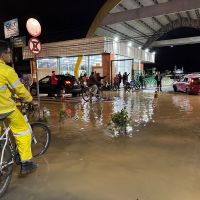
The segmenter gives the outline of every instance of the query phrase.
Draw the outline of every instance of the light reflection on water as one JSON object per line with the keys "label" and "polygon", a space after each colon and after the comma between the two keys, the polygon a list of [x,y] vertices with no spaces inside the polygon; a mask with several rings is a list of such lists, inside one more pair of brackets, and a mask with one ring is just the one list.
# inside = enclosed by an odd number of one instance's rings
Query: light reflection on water
{"label": "light reflection on water", "polygon": [[132,128],[133,132],[137,132],[140,131],[141,127],[146,126],[152,119],[154,112],[155,105],[155,101],[154,97],[152,93],[131,93],[127,94],[121,93],[116,96],[109,97],[109,101],[105,100],[101,101],[85,102],[81,101],[76,103],[72,102],[69,103],[63,102],[61,106],[61,109],[66,111],[67,118],[70,118],[77,121],[78,124],[80,121],[89,125],[95,127],[102,129],[107,129],[108,125],[111,120],[111,114],[116,112],[121,111],[121,109],[125,107],[131,120],[129,129]]}
{"label": "light reflection on water", "polygon": [[172,96],[172,100],[174,105],[179,108],[180,111],[184,112],[188,112],[188,113],[193,111],[193,106],[191,104],[189,96],[184,94],[184,95],[179,94],[177,95]]}
{"label": "light reflection on water", "polygon": [[121,110],[124,107],[126,107],[126,109],[131,120],[130,125],[132,127],[133,131],[139,131],[140,129],[140,127],[144,126],[152,120],[152,116],[154,113],[154,103],[153,105],[154,100],[153,95],[148,93],[132,93],[134,94],[130,95],[125,94],[122,96],[116,99],[113,103],[113,112],[117,112]]}

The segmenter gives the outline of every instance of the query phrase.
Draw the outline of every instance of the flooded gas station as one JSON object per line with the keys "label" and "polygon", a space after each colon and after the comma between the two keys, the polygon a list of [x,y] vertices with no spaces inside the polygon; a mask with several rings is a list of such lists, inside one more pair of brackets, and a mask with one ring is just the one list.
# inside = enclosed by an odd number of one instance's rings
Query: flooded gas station
{"label": "flooded gas station", "polygon": [[[63,101],[41,101],[41,107],[45,107],[49,109],[51,114],[47,123],[52,132],[52,138],[50,146],[47,152],[40,157],[33,160],[39,164],[39,168],[33,173],[23,178],[19,178],[19,167],[15,166],[14,174],[8,190],[2,199],[9,200],[13,199],[17,200],[22,198],[28,200],[38,199],[45,200],[57,199],[68,200],[178,200],[200,200],[200,132],[200,99],[198,95],[189,95],[181,93],[177,93],[167,90],[161,93],[155,98],[154,89],[127,93],[122,90],[118,92],[108,91],[104,93],[104,99],[100,101],[84,102],[81,97],[69,98]],[[131,130],[128,134],[118,135],[113,134],[108,128],[112,113],[119,111],[125,106],[131,120],[130,122]],[[66,111],[66,118],[60,120],[59,113],[62,109]]]}

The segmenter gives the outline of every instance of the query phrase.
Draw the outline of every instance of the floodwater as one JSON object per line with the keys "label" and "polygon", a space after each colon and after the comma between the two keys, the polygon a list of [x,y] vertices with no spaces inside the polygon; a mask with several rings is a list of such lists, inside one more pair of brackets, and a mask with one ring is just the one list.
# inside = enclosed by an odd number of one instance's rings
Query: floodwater
{"label": "floodwater", "polygon": [[[40,165],[37,171],[24,178],[19,178],[19,166],[15,167],[12,181],[7,192],[2,199],[9,200],[13,199],[17,200],[21,199],[32,200],[85,200],[200,200],[200,97],[178,93],[168,92],[164,92],[159,94],[158,98],[154,98],[154,91],[147,90],[138,92],[124,94],[123,91],[111,93],[107,92],[104,101],[99,102],[85,103],[79,97],[63,102],[43,102],[42,105],[50,109],[51,116],[48,122],[49,126],[52,131],[52,141],[47,153],[41,157],[34,160]],[[132,129],[127,135],[116,136],[109,130],[108,126],[113,112],[120,111],[125,105],[131,120],[130,125]],[[66,110],[66,119],[59,120],[59,116],[60,110]]]}

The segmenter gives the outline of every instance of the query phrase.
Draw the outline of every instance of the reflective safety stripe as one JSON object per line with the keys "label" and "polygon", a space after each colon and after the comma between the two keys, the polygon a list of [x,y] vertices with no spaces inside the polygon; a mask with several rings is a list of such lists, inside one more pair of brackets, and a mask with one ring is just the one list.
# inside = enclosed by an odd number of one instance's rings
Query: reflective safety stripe
{"label": "reflective safety stripe", "polygon": [[31,134],[31,130],[29,130],[15,134],[12,134],[16,137],[23,136],[29,134]]}
{"label": "reflective safety stripe", "polygon": [[6,85],[4,86],[0,86],[0,91],[4,91],[4,90],[8,89]]}
{"label": "reflective safety stripe", "polygon": [[12,90],[13,89],[11,85],[7,85],[10,90]]}
{"label": "reflective safety stripe", "polygon": [[12,84],[11,85],[12,88],[15,88],[16,87],[21,83],[19,79]]}

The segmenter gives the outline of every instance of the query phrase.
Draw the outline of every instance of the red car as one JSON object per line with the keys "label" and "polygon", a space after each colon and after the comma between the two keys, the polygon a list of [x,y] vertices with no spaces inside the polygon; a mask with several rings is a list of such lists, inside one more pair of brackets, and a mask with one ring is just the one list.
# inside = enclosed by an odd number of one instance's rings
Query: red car
{"label": "red car", "polygon": [[187,75],[186,75],[178,81],[174,82],[173,87],[175,92],[180,91],[180,92],[184,92],[188,94],[196,94],[200,93],[200,74],[189,74]]}

